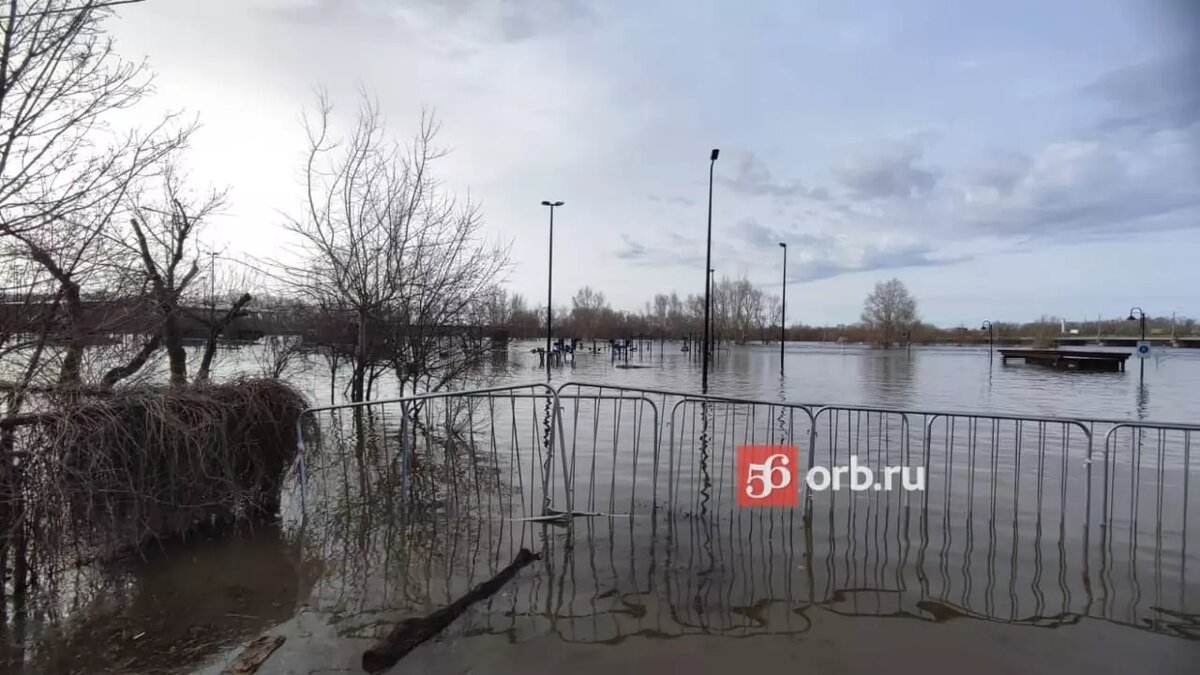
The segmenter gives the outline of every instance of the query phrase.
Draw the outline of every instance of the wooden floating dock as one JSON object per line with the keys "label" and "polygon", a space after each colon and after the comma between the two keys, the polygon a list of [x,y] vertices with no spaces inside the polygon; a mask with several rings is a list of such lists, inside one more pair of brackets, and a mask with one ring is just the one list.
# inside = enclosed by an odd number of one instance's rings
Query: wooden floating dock
{"label": "wooden floating dock", "polygon": [[1110,351],[1067,349],[1001,349],[1000,351],[1004,364],[1010,359],[1022,359],[1027,363],[1065,370],[1107,371],[1111,372],[1124,371],[1126,362],[1132,355],[1131,353]]}

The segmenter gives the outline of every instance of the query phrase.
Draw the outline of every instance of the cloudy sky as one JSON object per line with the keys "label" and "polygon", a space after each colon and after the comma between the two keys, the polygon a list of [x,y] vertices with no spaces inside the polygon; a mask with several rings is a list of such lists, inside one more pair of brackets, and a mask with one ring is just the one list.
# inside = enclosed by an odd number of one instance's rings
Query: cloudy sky
{"label": "cloudy sky", "polygon": [[123,8],[111,25],[121,54],[148,61],[158,74],[155,106],[191,110],[202,122],[191,156],[194,178],[231,189],[231,206],[211,233],[215,244],[259,255],[280,247],[282,213],[299,211],[298,177],[304,139],[300,115],[318,85],[327,88],[341,111],[353,111],[359,86],[378,97],[395,137],[410,137],[422,109],[433,109],[443,125],[439,142],[452,150],[437,169],[444,184],[482,204],[489,236],[513,245],[509,287],[540,302],[546,290],[547,214],[541,199],[564,199],[555,227],[555,305],[586,284],[603,290],[617,308],[638,309],[655,291],[702,292],[709,150],[717,146],[712,267],[777,290],[783,275],[778,241],[789,241],[789,320],[810,323],[854,322],[873,283],[896,275],[916,294],[923,319],[949,325],[1061,315],[1073,318],[1123,315],[1134,304],[1155,315],[1200,315],[1200,23],[1186,0],[949,2],[533,0],[150,0]]}

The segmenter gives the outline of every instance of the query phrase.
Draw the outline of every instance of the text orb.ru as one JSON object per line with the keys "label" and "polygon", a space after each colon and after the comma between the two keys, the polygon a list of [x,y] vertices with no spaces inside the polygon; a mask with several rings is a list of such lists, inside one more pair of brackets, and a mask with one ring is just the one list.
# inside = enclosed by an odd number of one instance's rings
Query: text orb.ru
{"label": "text orb.ru", "polygon": [[[738,446],[738,506],[793,506],[799,501],[799,474],[798,449],[794,446]],[[876,469],[859,462],[856,455],[850,455],[848,465],[814,466],[805,471],[804,482],[810,490],[819,492],[828,490],[875,491],[923,491],[925,487],[925,467],[887,466]]]}

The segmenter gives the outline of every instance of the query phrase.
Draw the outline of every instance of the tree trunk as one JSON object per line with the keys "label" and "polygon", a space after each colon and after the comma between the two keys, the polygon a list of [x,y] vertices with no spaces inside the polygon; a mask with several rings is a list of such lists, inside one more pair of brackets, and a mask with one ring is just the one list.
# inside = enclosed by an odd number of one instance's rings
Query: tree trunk
{"label": "tree trunk", "polygon": [[234,320],[243,315],[243,308],[252,301],[252,296],[248,293],[244,293],[232,306],[221,319],[218,323],[214,317],[210,317],[209,331],[199,367],[195,378],[197,383],[208,381],[211,375],[211,366],[215,356],[218,338],[229,326]]}
{"label": "tree trunk", "polygon": [[335,384],[337,380],[338,355],[335,349],[330,349],[328,356],[328,361],[330,368],[329,395],[329,400],[331,405],[336,404],[336,400]]}
{"label": "tree trunk", "polygon": [[351,402],[360,402],[364,400],[364,386],[367,356],[367,313],[364,309],[358,312],[358,338],[356,347],[354,367],[352,376],[351,397]]}
{"label": "tree trunk", "polygon": [[187,377],[186,352],[183,346],[177,318],[173,307],[168,306],[163,309],[165,316],[162,333],[169,359],[170,381],[172,386],[182,386],[187,384]]}
{"label": "tree trunk", "polygon": [[86,341],[84,333],[84,325],[83,308],[79,285],[71,279],[62,280],[63,297],[66,310],[66,317],[67,345],[60,371],[59,384],[64,385],[78,385],[82,382],[81,367]]}
{"label": "tree trunk", "polygon": [[110,388],[114,386],[121,380],[131,376],[141,369],[161,344],[161,333],[156,333],[127,364],[115,367],[106,372],[101,381],[101,387]]}
{"label": "tree trunk", "polygon": [[195,378],[198,383],[208,381],[210,376],[211,366],[215,356],[217,345],[217,341],[220,334],[220,328],[216,326],[210,326],[200,364]]}

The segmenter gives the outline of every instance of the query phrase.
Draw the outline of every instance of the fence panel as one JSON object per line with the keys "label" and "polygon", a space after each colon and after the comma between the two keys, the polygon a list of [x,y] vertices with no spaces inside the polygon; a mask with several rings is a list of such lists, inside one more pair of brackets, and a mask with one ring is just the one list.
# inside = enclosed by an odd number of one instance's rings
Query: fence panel
{"label": "fence panel", "polygon": [[1104,432],[1102,455],[1094,464],[1102,468],[1097,520],[1100,524],[1094,556],[1099,566],[1100,590],[1099,613],[1122,623],[1145,625],[1161,631],[1200,637],[1200,619],[1189,605],[1200,593],[1195,577],[1196,542],[1200,539],[1200,519],[1194,513],[1198,498],[1193,494],[1200,470],[1192,455],[1200,434],[1200,426],[1170,425],[1128,422],[1110,425]]}
{"label": "fence panel", "polygon": [[556,393],[544,384],[411,397],[307,410],[299,423],[308,429],[300,461],[301,501],[297,513],[310,555],[325,562],[321,580],[314,592],[314,605],[353,624],[345,630],[372,632],[377,613],[420,613],[448,603],[510,563],[520,548],[540,551],[544,541],[536,520],[553,508],[551,482],[563,480],[562,464],[554,464]]}

